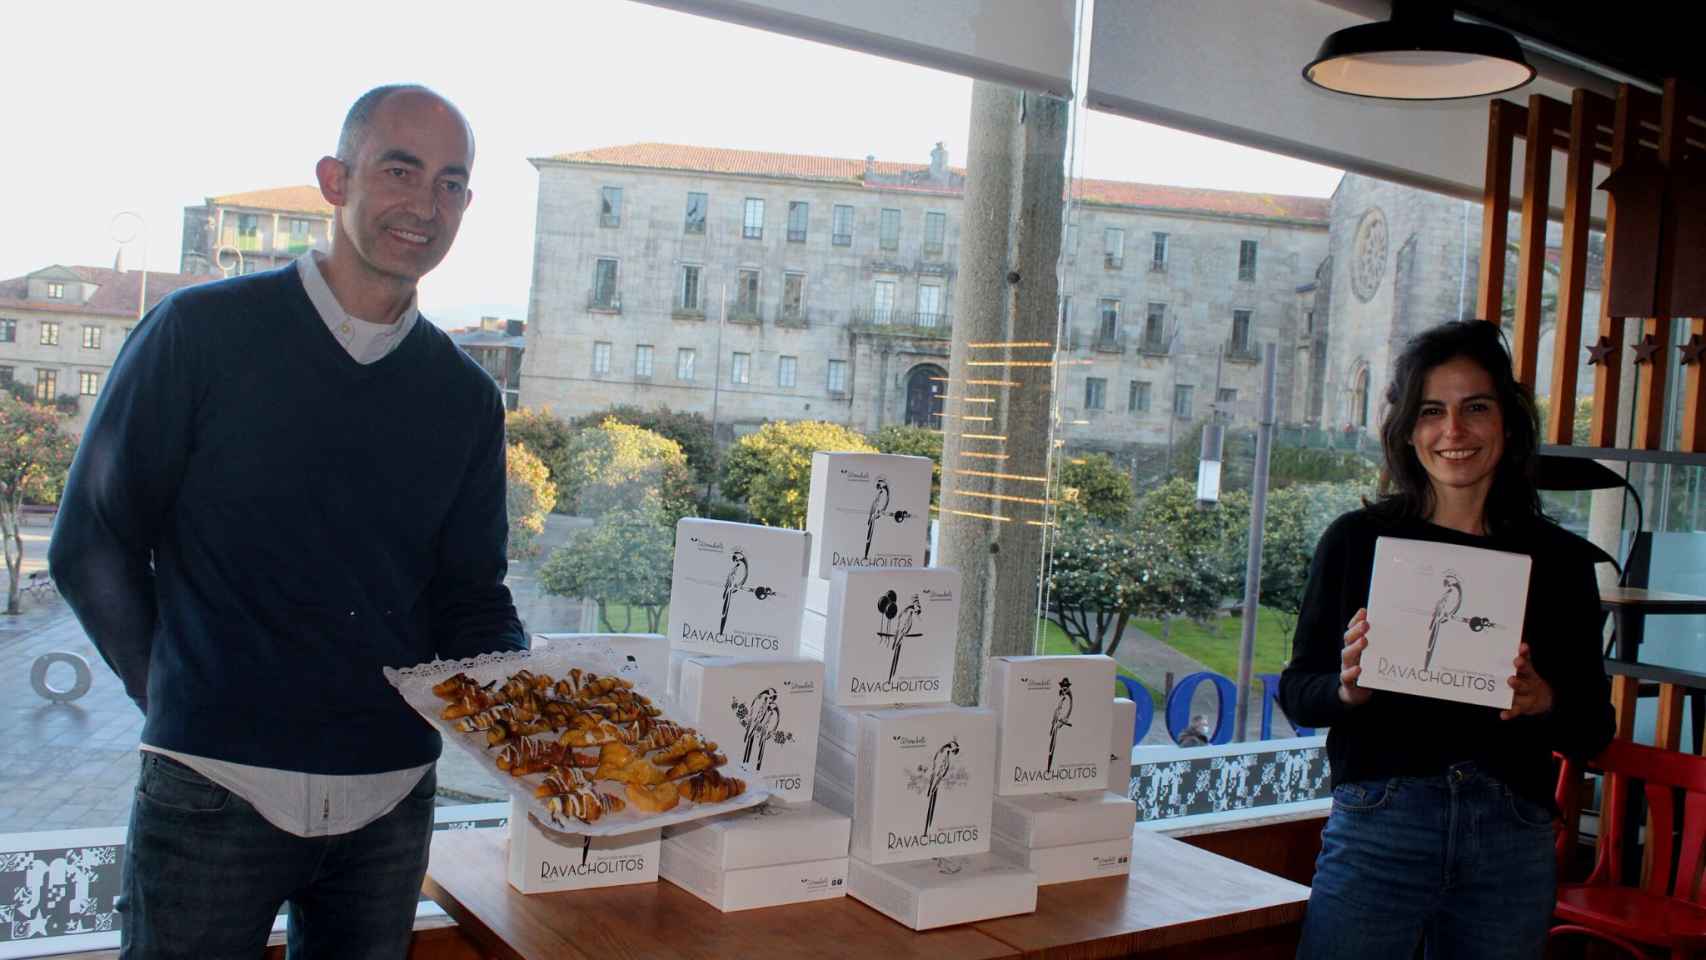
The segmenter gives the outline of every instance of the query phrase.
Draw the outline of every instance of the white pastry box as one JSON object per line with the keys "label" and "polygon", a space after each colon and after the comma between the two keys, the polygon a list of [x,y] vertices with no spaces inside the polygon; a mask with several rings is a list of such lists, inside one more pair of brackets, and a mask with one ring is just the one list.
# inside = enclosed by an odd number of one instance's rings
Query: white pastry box
{"label": "white pastry box", "polygon": [[813,802],[784,804],[773,801],[712,818],[664,827],[664,839],[718,870],[733,871],[792,862],[830,860],[847,856],[851,824],[849,817]]}
{"label": "white pastry box", "polygon": [[511,799],[509,820],[508,883],[524,894],[543,893],[652,882],[659,878],[660,831],[656,828],[625,834],[594,837],[559,832],[539,826],[519,800]]}
{"label": "white pastry box", "polygon": [[930,517],[930,498],[934,465],[930,458],[879,454],[818,452],[813,455],[806,528],[814,537],[810,574],[827,581],[836,568],[920,568],[925,565]]}
{"label": "white pastry box", "polygon": [[1047,847],[1120,838],[1129,839],[1135,826],[1136,803],[1127,797],[1104,790],[1083,793],[1059,793],[995,798],[992,814],[992,831],[1023,847]]}
{"label": "white pastry box", "polygon": [[1130,874],[1131,838],[1129,832],[1125,837],[1045,847],[1026,847],[996,832],[993,839],[992,853],[1025,865],[1035,874],[1040,885],[1069,882]]}
{"label": "white pastry box", "polygon": [[828,689],[825,698],[839,705],[942,703],[951,699],[962,580],[956,567],[933,567],[907,570],[872,568],[835,570],[830,582],[823,651]]}
{"label": "white pastry box", "polygon": [[728,912],[829,899],[844,896],[847,889],[848,858],[844,856],[820,860],[777,864],[730,870],[720,869],[695,854],[693,850],[672,839],[665,839],[661,848],[661,877],[722,911]]}
{"label": "white pastry box", "polygon": [[832,741],[820,737],[817,759],[817,772],[851,794],[858,777],[858,765],[854,754]]}
{"label": "white pastry box", "polygon": [[1130,794],[1130,774],[1134,744],[1133,739],[1136,724],[1137,708],[1136,702],[1128,698],[1120,697],[1113,700],[1113,721],[1110,745],[1110,761],[1107,784],[1109,790],[1122,796]]}
{"label": "white pastry box", "polygon": [[921,930],[1035,911],[1037,896],[1037,878],[1034,872],[1020,863],[988,853],[975,855],[940,857],[898,864],[874,865],[852,857],[849,861],[848,894],[908,927]]}
{"label": "white pastry box", "polygon": [[814,803],[851,818],[855,812],[852,787],[837,781],[820,766],[813,785],[813,799]]}
{"label": "white pastry box", "polygon": [[995,714],[985,709],[948,706],[897,708],[865,711],[861,714],[856,777],[853,783],[854,807],[850,854],[874,864],[987,852],[993,796],[995,748]]}
{"label": "white pastry box", "polygon": [[810,535],[802,531],[685,517],[677,523],[669,613],[669,635],[671,648],[710,655],[788,657],[797,656],[804,603]]}
{"label": "white pastry box", "polygon": [[670,650],[668,638],[659,634],[538,633],[533,635],[533,649],[560,648],[565,645],[579,645],[596,654],[606,654],[621,665],[620,675],[644,684],[657,696],[667,691],[667,675]]}
{"label": "white pastry box", "polygon": [[740,776],[751,779],[778,798],[790,801],[809,801],[817,749],[823,686],[823,663],[807,659],[734,658],[710,656],[689,658],[682,663],[678,689],[674,700],[684,721],[718,744],[720,751],[741,768]]}
{"label": "white pastry box", "polygon": [[1360,686],[1504,709],[1512,704],[1513,689],[1507,684],[1521,639],[1532,559],[1527,555],[1426,541],[1381,537],[1376,542],[1368,605],[1369,622],[1375,625],[1362,658]]}
{"label": "white pastry box", "polygon": [[1107,784],[1109,732],[1111,727],[1115,663],[1107,656],[1026,656],[990,659],[989,704],[999,717],[999,764],[995,791],[1002,796],[1102,788]]}

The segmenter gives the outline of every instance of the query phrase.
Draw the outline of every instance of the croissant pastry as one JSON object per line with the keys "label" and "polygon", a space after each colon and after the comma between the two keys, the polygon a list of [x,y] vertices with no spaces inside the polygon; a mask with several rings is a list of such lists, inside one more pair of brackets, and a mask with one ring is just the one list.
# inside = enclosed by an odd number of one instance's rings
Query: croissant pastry
{"label": "croissant pastry", "polygon": [[689,731],[664,747],[653,757],[652,762],[660,766],[668,766],[673,764],[694,751],[715,750],[717,745],[713,742],[702,741],[698,734]]}
{"label": "croissant pastry", "polygon": [[649,723],[642,721],[641,729],[646,731],[634,747],[642,751],[660,750],[669,747],[689,735],[688,729],[671,721],[664,721]]}
{"label": "croissant pastry", "polygon": [[464,690],[450,703],[445,706],[441,712],[441,717],[446,720],[454,720],[473,715],[491,708],[499,702],[490,691],[476,686]]}
{"label": "croissant pastry", "polygon": [[626,787],[627,798],[639,810],[651,813],[661,813],[672,809],[679,803],[680,793],[677,785],[671,782],[666,782],[651,786],[630,783]]}
{"label": "croissant pastry", "polygon": [[744,792],[746,785],[742,779],[731,777],[725,777],[713,769],[692,777],[680,786],[681,793],[690,801],[701,803],[714,803],[726,801]]}
{"label": "croissant pastry", "polygon": [[481,685],[465,673],[460,672],[434,685],[431,690],[435,695],[447,700],[454,700],[458,699],[470,691],[480,689]]}
{"label": "croissant pastry", "polygon": [[666,779],[673,781],[723,765],[727,762],[727,756],[700,750],[688,754],[670,768],[664,775]]}
{"label": "croissant pastry", "polygon": [[516,777],[551,770],[557,767],[588,767],[596,764],[596,759],[590,756],[577,754],[568,748],[550,741],[527,739],[520,739],[506,746],[498,755],[495,762],[498,767]]}
{"label": "croissant pastry", "polygon": [[630,743],[637,740],[637,736],[627,732],[617,725],[605,720],[600,720],[587,727],[566,730],[557,741],[566,746],[584,747],[597,746],[625,740]]}
{"label": "croissant pastry", "polygon": [[652,785],[662,782],[665,778],[660,770],[624,744],[614,743],[601,748],[599,764],[592,778],[634,784]]}

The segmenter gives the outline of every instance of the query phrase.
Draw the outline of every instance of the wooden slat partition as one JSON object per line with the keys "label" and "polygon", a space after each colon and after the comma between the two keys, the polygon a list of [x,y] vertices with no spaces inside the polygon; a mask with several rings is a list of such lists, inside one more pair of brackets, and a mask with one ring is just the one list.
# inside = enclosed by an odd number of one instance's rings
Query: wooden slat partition
{"label": "wooden slat partition", "polygon": [[1552,370],[1552,406],[1549,422],[1543,426],[1547,443],[1572,444],[1577,390],[1577,366],[1582,346],[1588,246],[1596,158],[1610,159],[1615,103],[1610,99],[1587,90],[1576,90],[1570,109],[1570,136],[1566,167],[1564,227]]}
{"label": "wooden slat partition", "polygon": [[1501,322],[1505,273],[1505,253],[1507,244],[1511,170],[1515,138],[1528,124],[1527,109],[1508,101],[1494,99],[1489,106],[1489,128],[1483,208],[1482,250],[1477,301],[1477,317],[1496,324]]}
{"label": "wooden slat partition", "polygon": [[[1656,300],[1651,314],[1642,316],[1639,338],[1636,345],[1637,361],[1641,368],[1635,403],[1635,425],[1628,444],[1631,449],[1652,450],[1662,449],[1664,445],[1663,429],[1671,324],[1668,318],[1657,316]],[[1618,137],[1626,141],[1628,149],[1658,149],[1661,99],[1650,93],[1625,85],[1618,91]],[[1608,256],[1607,267],[1607,304],[1613,300],[1615,279]],[[1656,242],[1659,223],[1653,223]],[[1654,250],[1663,250],[1655,241]]]}
{"label": "wooden slat partition", "polygon": [[1532,389],[1536,386],[1538,351],[1542,313],[1543,281],[1546,263],[1546,236],[1551,188],[1550,177],[1553,149],[1570,147],[1567,139],[1571,126],[1571,106],[1536,93],[1529,98],[1525,135],[1525,158],[1515,311],[1511,340],[1514,372],[1517,380]]}
{"label": "wooden slat partition", "polygon": [[[1618,234],[1619,206],[1616,197],[1608,199],[1606,218],[1606,245],[1603,269],[1602,297],[1597,343],[1601,361],[1595,364],[1594,406],[1589,445],[1610,448],[1617,447],[1618,401],[1621,377],[1621,360],[1624,343],[1622,318],[1613,315],[1614,292],[1612,285],[1617,273],[1618,244],[1611,240]],[[1615,108],[1611,166],[1614,171],[1642,149],[1642,118],[1649,113],[1656,129],[1657,106],[1650,94],[1624,85],[1619,92]],[[1631,437],[1631,448],[1646,449],[1637,437]],[[1649,144],[1656,150],[1656,138]]]}
{"label": "wooden slat partition", "polygon": [[1706,452],[1706,353],[1700,345],[1706,338],[1706,243],[1706,95],[1673,79],[1666,84],[1662,113],[1659,151],[1670,169],[1672,193],[1664,225],[1667,241],[1660,264],[1660,308],[1662,315],[1689,318],[1688,337],[1684,342],[1681,427],[1678,448],[1688,452]]}

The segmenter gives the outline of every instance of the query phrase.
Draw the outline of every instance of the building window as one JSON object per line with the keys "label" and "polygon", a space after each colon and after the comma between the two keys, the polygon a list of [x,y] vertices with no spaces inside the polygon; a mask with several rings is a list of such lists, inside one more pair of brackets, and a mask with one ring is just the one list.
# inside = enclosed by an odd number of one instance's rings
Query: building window
{"label": "building window", "polygon": [[1252,240],[1246,240],[1240,242],[1238,277],[1239,281],[1254,281],[1256,277],[1257,251],[1257,242]]}
{"label": "building window", "polygon": [[803,319],[804,315],[803,304],[803,296],[805,275],[800,273],[785,273],[784,278],[784,284],[782,308],[783,318],[796,321]]}
{"label": "building window", "polygon": [[1121,307],[1121,300],[1105,298],[1099,301],[1099,323],[1097,335],[1097,341],[1099,345],[1108,345],[1117,343],[1118,339]]}
{"label": "building window", "polygon": [[1144,331],[1144,348],[1151,352],[1159,352],[1165,349],[1165,313],[1166,305],[1162,303],[1148,303],[1147,308]]}
{"label": "building window", "polygon": [[806,242],[809,216],[809,206],[808,202],[794,201],[789,203],[787,230],[787,242],[800,243]]}
{"label": "building window", "polygon": [[591,307],[603,309],[616,309],[619,305],[617,290],[618,260],[601,258],[596,261],[594,284],[591,299]]}
{"label": "building window", "polygon": [[99,390],[100,373],[84,371],[79,373],[79,391],[81,396],[96,396]]}
{"label": "building window", "polygon": [[1237,390],[1234,388],[1221,388],[1217,390],[1217,404],[1224,406],[1230,405],[1236,403],[1237,397]]}
{"label": "building window", "polygon": [[85,324],[82,328],[82,346],[86,349],[100,349],[102,340],[102,326],[92,324]]}
{"label": "building window", "polygon": [[57,371],[50,369],[38,369],[35,395],[37,402],[44,403],[52,402],[57,394]]}
{"label": "building window", "polygon": [[306,243],[310,241],[311,233],[311,221],[300,219],[292,219],[288,221],[291,240],[295,244]]}
{"label": "building window", "polygon": [[924,219],[924,229],[923,252],[925,256],[941,257],[945,248],[945,233],[946,215],[942,212],[926,212]]}
{"label": "building window", "polygon": [[15,372],[13,366],[0,366],[0,384],[11,385],[14,381],[14,376]]}
{"label": "building window", "polygon": [[622,188],[606,186],[601,188],[601,226],[606,227],[617,227],[621,224]]}
{"label": "building window", "polygon": [[700,293],[701,281],[701,267],[697,265],[683,265],[681,270],[676,309],[683,312],[702,313]]}
{"label": "building window", "polygon": [[64,299],[64,284],[57,282],[51,282],[47,284],[47,297],[50,299]]}
{"label": "building window", "polygon": [[831,359],[828,364],[827,387],[828,392],[833,395],[842,395],[846,393],[847,385],[847,361]]}
{"label": "building window", "polygon": [[42,321],[40,329],[39,343],[43,345],[56,346],[60,343],[60,323],[55,321]]}
{"label": "building window", "polygon": [[737,286],[736,314],[745,319],[752,320],[759,317],[759,290],[760,274],[758,270],[743,269],[738,271]]}
{"label": "building window", "polygon": [[854,222],[854,207],[847,205],[834,205],[832,213],[832,246],[850,246],[853,238]]}
{"label": "building window", "polygon": [[742,237],[746,239],[763,239],[764,201],[758,198],[746,198],[744,208]]}
{"label": "building window", "polygon": [[1119,228],[1107,228],[1104,233],[1105,243],[1105,268],[1110,269],[1118,269],[1123,268],[1124,230]]}
{"label": "building window", "polygon": [[942,286],[934,284],[920,284],[918,291],[918,299],[916,324],[921,327],[935,327],[941,324],[945,318],[942,305]]}
{"label": "building window", "polygon": [[687,199],[684,228],[684,232],[688,234],[704,234],[708,207],[708,197],[706,193],[700,192],[688,192]]}
{"label": "building window", "polygon": [[898,250],[901,218],[901,211],[897,209],[886,209],[881,209],[879,224],[879,248],[885,250]]}
{"label": "building window", "polygon": [[1192,415],[1193,395],[1194,387],[1189,385],[1177,385],[1174,390],[1173,407],[1173,412],[1176,417],[1183,418],[1188,418]]}
{"label": "building window", "polygon": [[681,381],[691,381],[695,380],[696,360],[696,348],[678,348],[676,378]]}
{"label": "building window", "polygon": [[1085,410],[1101,410],[1105,408],[1106,378],[1091,377],[1086,379],[1085,390]]}
{"label": "building window", "polygon": [[1236,353],[1249,353],[1251,349],[1250,338],[1251,310],[1234,310],[1231,337],[1229,343],[1230,351]]}
{"label": "building window", "polygon": [[635,377],[650,379],[653,375],[653,362],[654,350],[652,345],[636,345],[635,360]]}
{"label": "building window", "polygon": [[1151,400],[1151,382],[1134,380],[1129,383],[1128,410],[1132,412],[1145,413],[1150,410]]}
{"label": "building window", "polygon": [[751,353],[735,352],[733,356],[731,371],[731,383],[741,385],[750,383]]}
{"label": "building window", "polygon": [[17,322],[15,319],[0,319],[0,342],[15,342]]}
{"label": "building window", "polygon": [[1153,237],[1153,250],[1151,271],[1164,272],[1167,267],[1168,241],[1168,234],[1163,232],[1154,232]]}
{"label": "building window", "polygon": [[610,364],[612,345],[608,342],[595,342],[593,352],[592,371],[594,375],[604,375],[610,373]]}
{"label": "building window", "polygon": [[796,386],[797,376],[797,358],[793,356],[780,356],[778,363],[778,383],[779,387],[791,388]]}
{"label": "building window", "polygon": [[878,280],[873,283],[872,316],[873,322],[877,324],[888,324],[894,322],[894,308],[897,283],[892,280]]}
{"label": "building window", "polygon": [[1079,226],[1075,223],[1069,223],[1066,229],[1065,244],[1065,254],[1067,258],[1075,258],[1078,251],[1079,239]]}

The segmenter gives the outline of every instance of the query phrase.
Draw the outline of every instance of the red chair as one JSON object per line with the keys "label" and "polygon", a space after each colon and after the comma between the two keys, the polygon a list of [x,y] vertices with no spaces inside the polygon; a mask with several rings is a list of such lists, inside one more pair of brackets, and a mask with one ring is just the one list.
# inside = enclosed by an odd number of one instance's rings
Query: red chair
{"label": "red chair", "polygon": [[[1606,774],[1595,866],[1586,882],[1559,885],[1555,915],[1562,923],[1552,929],[1551,935],[1585,935],[1615,945],[1639,958],[1650,955],[1642,948],[1668,950],[1671,958],[1687,957],[1706,950],[1706,892],[1700,883],[1706,844],[1706,758],[1617,740],[1587,765]],[[1643,781],[1650,817],[1646,848],[1652,871],[1643,886],[1623,886],[1620,851],[1631,780]],[[1566,813],[1558,847],[1561,853],[1575,845],[1574,797],[1559,796]],[[1676,825],[1675,789],[1684,791],[1683,830],[1678,863],[1671,842]],[[1569,786],[1579,781],[1580,768],[1567,760],[1560,778],[1560,794],[1576,792]]]}

